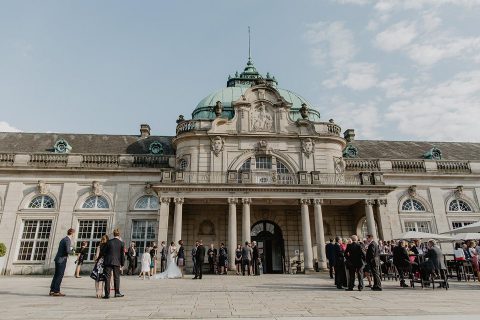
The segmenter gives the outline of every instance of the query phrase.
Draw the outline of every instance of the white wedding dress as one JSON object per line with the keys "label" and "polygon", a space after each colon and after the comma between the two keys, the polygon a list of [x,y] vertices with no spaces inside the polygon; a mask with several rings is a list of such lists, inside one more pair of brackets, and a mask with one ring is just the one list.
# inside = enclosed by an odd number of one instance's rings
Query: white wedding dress
{"label": "white wedding dress", "polygon": [[155,275],[154,279],[167,279],[182,278],[182,273],[176,263],[176,259],[177,251],[176,247],[174,247],[170,246],[168,250],[167,262],[167,266],[164,272]]}

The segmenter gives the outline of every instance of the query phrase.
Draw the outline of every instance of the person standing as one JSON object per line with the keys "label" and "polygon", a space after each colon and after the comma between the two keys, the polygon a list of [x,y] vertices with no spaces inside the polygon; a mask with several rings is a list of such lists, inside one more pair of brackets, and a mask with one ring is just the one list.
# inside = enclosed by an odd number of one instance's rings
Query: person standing
{"label": "person standing", "polygon": [[237,244],[237,248],[235,252],[235,259],[236,271],[236,275],[240,275],[241,271],[242,259],[242,249],[241,244]]}
{"label": "person standing", "polygon": [[347,287],[347,280],[345,266],[345,262],[344,251],[342,247],[342,240],[338,235],[335,239],[334,249],[335,261],[334,267],[335,275],[334,273],[335,284],[338,290],[339,289],[343,289],[343,287]]}
{"label": "person standing", "polygon": [[197,274],[196,269],[196,253],[199,243],[200,242],[196,241],[194,246],[193,247],[191,251],[191,253],[193,264],[193,274],[195,275]]}
{"label": "person standing", "polygon": [[85,259],[87,259],[88,253],[88,244],[86,241],[82,241],[81,246],[77,253],[77,258],[75,262],[76,263],[75,278],[81,278],[80,274],[81,266],[82,266]]}
{"label": "person standing", "polygon": [[114,281],[115,297],[123,297],[124,295],[120,293],[120,268],[124,266],[125,259],[124,252],[124,243],[120,239],[120,232],[117,228],[113,232],[114,238],[108,241],[105,247],[104,254],[105,275],[106,279],[105,288],[105,294],[103,299],[110,299],[110,289],[111,275],[113,270]]}
{"label": "person standing", "polygon": [[151,256],[150,252],[151,248],[149,247],[147,247],[141,257],[141,271],[139,275],[139,277],[142,277],[143,274],[143,280],[145,280],[145,277],[148,273],[148,277],[150,280],[151,260]]}
{"label": "person standing", "polygon": [[180,247],[179,247],[177,255],[177,265],[181,271],[182,277],[182,279],[184,275],[185,257],[185,249],[183,244],[184,244],[183,240],[179,240],[178,243]]}
{"label": "person standing", "polygon": [[103,260],[104,262],[103,254],[104,250],[103,249],[109,239],[107,235],[103,235],[101,239],[99,244],[96,249],[95,256],[95,264],[91,274],[91,278],[95,280],[96,297],[101,299],[104,289],[103,287],[105,279],[104,270],[104,265]]}
{"label": "person standing", "polygon": [[335,240],[331,239],[330,238],[330,242],[325,246],[326,255],[327,261],[328,259],[328,264],[330,279],[334,279],[333,272],[335,264],[335,246],[333,242]]}
{"label": "person standing", "polygon": [[196,262],[196,273],[194,278],[192,279],[202,279],[203,272],[202,271],[204,261],[205,253],[205,248],[203,245],[202,239],[201,241],[200,239],[196,252],[195,256]]}
{"label": "person standing", "polygon": [[360,244],[356,235],[351,235],[351,243],[347,245],[345,252],[346,262],[347,268],[349,273],[348,282],[348,286],[347,291],[353,291],[355,284],[355,275],[357,275],[358,283],[358,290],[361,291],[363,290],[363,268],[365,264],[365,254]]}
{"label": "person standing", "polygon": [[393,250],[393,263],[398,271],[400,282],[400,287],[409,287],[405,282],[405,273],[410,274],[412,271],[411,264],[408,253],[406,248],[406,244],[404,240],[400,240],[397,245]]}
{"label": "person standing", "polygon": [[161,265],[160,272],[162,273],[165,271],[166,267],[166,259],[168,254],[165,241],[162,241],[161,244],[160,253]]}
{"label": "person standing", "polygon": [[216,265],[217,253],[217,249],[215,248],[213,242],[212,244],[211,242],[210,247],[207,252],[208,260],[210,271],[211,274],[215,274],[216,272]]}
{"label": "person standing", "polygon": [[151,261],[150,268],[150,275],[153,276],[156,274],[157,266],[157,246],[155,242],[152,243],[152,247],[150,250]]}
{"label": "person standing", "polygon": [[135,242],[131,242],[130,246],[127,251],[127,259],[129,264],[128,266],[127,275],[129,275],[131,271],[131,276],[132,275],[134,275],[136,268],[137,254],[136,249],[135,245],[136,246]]}
{"label": "person standing", "polygon": [[55,264],[55,272],[51,283],[49,296],[66,296],[60,290],[61,285],[66,267],[68,257],[73,251],[71,244],[75,231],[74,229],[70,228],[67,232],[67,236],[60,241],[58,250],[54,260]]}
{"label": "person standing", "polygon": [[247,269],[249,277],[251,275],[250,268],[252,257],[252,253],[253,253],[252,249],[249,245],[249,242],[247,241],[246,240],[245,244],[242,249],[242,275],[245,276],[245,269],[246,271]]}
{"label": "person standing", "polygon": [[256,241],[252,241],[252,258],[253,270],[253,274],[256,276],[260,275],[259,264],[260,257],[259,254],[259,250]]}
{"label": "person standing", "polygon": [[376,291],[382,291],[381,281],[380,276],[380,252],[379,247],[376,241],[374,241],[373,235],[367,235],[367,242],[368,246],[366,254],[366,261],[369,267],[371,274],[373,278],[373,285],[371,290]]}
{"label": "person standing", "polygon": [[223,243],[220,244],[219,253],[219,259],[218,268],[219,266],[218,274],[223,275],[221,274],[226,274],[226,268],[228,260],[228,254],[227,249]]}

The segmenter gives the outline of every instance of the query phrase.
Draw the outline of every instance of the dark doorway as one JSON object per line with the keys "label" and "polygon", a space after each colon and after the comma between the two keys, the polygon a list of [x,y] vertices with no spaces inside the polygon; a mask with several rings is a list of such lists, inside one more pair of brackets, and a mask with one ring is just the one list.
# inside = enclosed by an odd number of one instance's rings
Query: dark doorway
{"label": "dark doorway", "polygon": [[282,232],[278,225],[273,222],[264,220],[253,225],[251,229],[251,237],[252,241],[256,241],[258,246],[261,259],[262,259],[263,273],[284,273],[284,241]]}

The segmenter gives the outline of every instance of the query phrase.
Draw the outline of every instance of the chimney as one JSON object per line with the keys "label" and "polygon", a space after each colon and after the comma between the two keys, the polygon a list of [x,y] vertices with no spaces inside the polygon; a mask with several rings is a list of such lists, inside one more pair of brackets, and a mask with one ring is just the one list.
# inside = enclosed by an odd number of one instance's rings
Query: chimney
{"label": "chimney", "polygon": [[349,142],[349,143],[354,141],[355,134],[354,129],[347,129],[344,133],[344,137],[347,142]]}
{"label": "chimney", "polygon": [[141,124],[140,126],[140,130],[141,138],[148,138],[150,135],[150,130],[151,130],[149,125],[147,124]]}

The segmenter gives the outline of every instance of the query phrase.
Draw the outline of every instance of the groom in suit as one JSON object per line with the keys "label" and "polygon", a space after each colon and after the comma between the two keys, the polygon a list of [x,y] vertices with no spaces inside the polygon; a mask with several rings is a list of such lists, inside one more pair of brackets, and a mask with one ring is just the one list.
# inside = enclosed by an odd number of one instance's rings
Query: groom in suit
{"label": "groom in suit", "polygon": [[67,263],[68,255],[72,253],[73,249],[71,245],[75,230],[71,228],[67,232],[67,236],[60,241],[59,247],[56,255],[54,260],[55,264],[55,272],[51,284],[49,296],[65,296],[65,294],[61,293],[60,288],[63,278]]}
{"label": "groom in suit", "polygon": [[195,256],[196,266],[196,270],[195,277],[192,279],[202,279],[202,269],[204,262],[205,250],[205,246],[204,248],[202,240],[200,240],[196,252]]}
{"label": "groom in suit", "polygon": [[124,266],[125,261],[124,248],[124,244],[122,240],[120,240],[120,232],[117,228],[113,232],[114,238],[108,241],[104,248],[104,262],[105,284],[105,292],[104,299],[110,299],[110,284],[112,271],[113,271],[114,279],[115,297],[123,297],[124,295],[120,293],[120,268]]}

